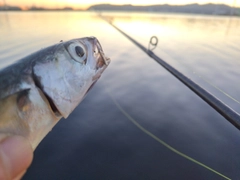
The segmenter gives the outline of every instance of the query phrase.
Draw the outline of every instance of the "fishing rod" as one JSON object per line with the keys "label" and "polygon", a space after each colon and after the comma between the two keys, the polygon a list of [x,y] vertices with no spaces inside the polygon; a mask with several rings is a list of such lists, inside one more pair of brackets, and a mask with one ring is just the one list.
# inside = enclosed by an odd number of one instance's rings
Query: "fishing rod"
{"label": "fishing rod", "polygon": [[[120,29],[111,22],[105,18],[103,16],[99,15],[101,17],[108,22],[108,23],[122,34],[147,54],[164,68],[189,88],[200,97],[213,108],[219,113],[227,120],[238,129],[240,130],[240,115],[231,108],[225,104],[220,100],[209,92],[197,84],[173,67],[156,55],[154,53],[152,50],[157,46],[158,41],[157,37],[153,36],[150,40],[149,46],[148,49],[146,48],[134,39]],[[150,45],[151,43],[154,47],[150,50]]]}

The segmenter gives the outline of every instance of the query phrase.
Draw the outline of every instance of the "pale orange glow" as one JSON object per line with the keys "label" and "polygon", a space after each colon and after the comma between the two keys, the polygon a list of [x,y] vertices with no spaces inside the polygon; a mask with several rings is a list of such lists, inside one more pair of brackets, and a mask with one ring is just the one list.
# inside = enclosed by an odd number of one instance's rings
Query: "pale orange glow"
{"label": "pale orange glow", "polygon": [[[87,0],[83,1],[77,0],[30,0],[32,1],[26,0],[20,0],[22,1],[16,0],[5,0],[5,2],[9,5],[16,5],[22,7],[27,7],[36,6],[40,7],[57,8],[68,7],[72,7],[76,9],[78,8],[85,9],[94,4],[126,4],[139,5],[160,4],[175,4],[179,5],[183,4],[196,3],[202,4],[209,3],[219,3],[226,4],[232,6],[235,1],[235,6],[240,6],[240,0],[160,0],[162,1],[156,0],[128,0]],[[3,4],[3,0],[2,2],[0,1]]]}

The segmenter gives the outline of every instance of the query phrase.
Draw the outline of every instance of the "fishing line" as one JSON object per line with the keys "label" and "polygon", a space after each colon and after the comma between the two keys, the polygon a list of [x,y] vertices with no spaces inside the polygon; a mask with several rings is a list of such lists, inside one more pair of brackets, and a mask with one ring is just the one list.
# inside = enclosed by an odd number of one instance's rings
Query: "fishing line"
{"label": "fishing line", "polygon": [[124,114],[126,118],[130,121],[139,129],[144,133],[154,139],[165,147],[171,151],[188,160],[196,164],[201,166],[206,169],[228,180],[232,180],[230,178],[213,169],[206,165],[198,161],[183,153],[174,148],[156,136],[147,130],[142,126],[132,117],[125,111],[122,107],[114,98],[110,92],[109,95],[116,107],[120,110],[122,114]]}
{"label": "fishing line", "polygon": [[[203,78],[199,75],[197,76],[200,78],[210,85],[215,88],[226,96],[234,101],[239,104],[240,104],[240,102],[236,99],[221,89],[215,85],[213,84],[209,81],[204,78]],[[194,71],[193,73],[195,73]]]}

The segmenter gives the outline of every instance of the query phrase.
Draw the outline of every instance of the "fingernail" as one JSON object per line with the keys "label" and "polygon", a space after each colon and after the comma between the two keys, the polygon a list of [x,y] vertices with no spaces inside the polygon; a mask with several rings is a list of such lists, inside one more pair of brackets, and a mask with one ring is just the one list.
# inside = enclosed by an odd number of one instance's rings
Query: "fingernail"
{"label": "fingernail", "polygon": [[6,168],[8,168],[4,171],[10,175],[8,176],[12,178],[12,179],[18,176],[24,172],[28,168],[31,163],[33,156],[33,151],[31,146],[29,142],[24,138],[20,136],[14,136],[10,137],[4,138],[0,145],[0,151],[2,152],[1,155],[3,156],[4,162]]}

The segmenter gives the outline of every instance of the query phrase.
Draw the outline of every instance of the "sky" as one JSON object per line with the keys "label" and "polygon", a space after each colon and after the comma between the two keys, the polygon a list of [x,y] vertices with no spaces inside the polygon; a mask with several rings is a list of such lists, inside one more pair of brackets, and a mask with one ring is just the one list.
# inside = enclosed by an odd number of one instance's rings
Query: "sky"
{"label": "sky", "polygon": [[139,5],[160,4],[175,4],[179,5],[183,4],[196,3],[202,4],[209,3],[221,3],[226,4],[232,6],[235,1],[235,6],[236,6],[240,7],[240,0],[20,0],[22,1],[16,0],[0,0],[1,5],[2,3],[3,5],[4,1],[9,5],[14,5],[22,7],[28,7],[35,6],[39,7],[58,8],[66,7],[66,6],[75,8],[76,9],[80,8],[81,9],[85,9],[92,5],[93,4],[100,4],[104,3],[113,4],[126,4]]}

